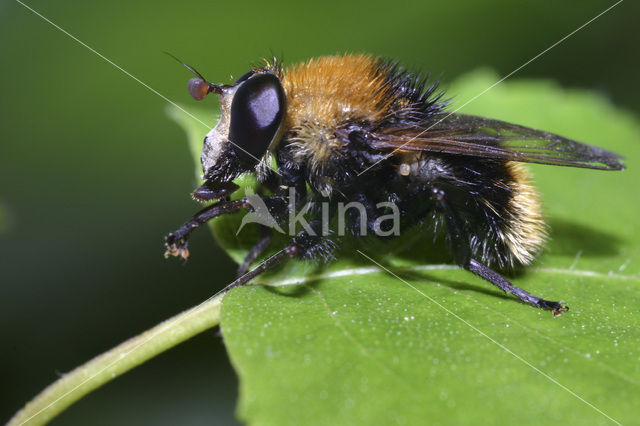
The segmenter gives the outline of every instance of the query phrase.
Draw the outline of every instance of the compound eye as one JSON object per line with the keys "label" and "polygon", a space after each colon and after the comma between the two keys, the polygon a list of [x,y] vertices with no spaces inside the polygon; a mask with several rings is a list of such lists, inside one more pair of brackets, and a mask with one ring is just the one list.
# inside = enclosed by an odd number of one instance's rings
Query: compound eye
{"label": "compound eye", "polygon": [[188,87],[189,92],[195,100],[199,101],[205,98],[210,91],[210,85],[204,80],[200,78],[194,77],[189,80]]}
{"label": "compound eye", "polygon": [[263,74],[255,74],[240,84],[234,96],[231,107],[229,137],[230,141],[237,145],[254,157],[259,158],[264,155],[276,134],[282,121],[285,109],[285,94],[279,79],[273,74],[265,73]]}
{"label": "compound eye", "polygon": [[246,72],[235,81],[234,85],[237,85],[245,81],[255,74],[256,73],[252,70],[251,70],[247,72]]}

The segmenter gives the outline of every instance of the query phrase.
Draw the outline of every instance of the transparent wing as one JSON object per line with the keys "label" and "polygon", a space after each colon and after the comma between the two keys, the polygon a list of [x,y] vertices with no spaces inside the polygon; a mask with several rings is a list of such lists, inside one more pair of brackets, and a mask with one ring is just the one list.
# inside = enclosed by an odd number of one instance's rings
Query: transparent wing
{"label": "transparent wing", "polygon": [[461,114],[451,114],[435,125],[418,127],[391,127],[376,132],[371,143],[375,149],[392,149],[399,152],[406,151],[423,151],[500,159],[523,162],[608,170],[623,170],[624,165],[620,156],[612,152],[568,139],[558,135],[496,120]]}

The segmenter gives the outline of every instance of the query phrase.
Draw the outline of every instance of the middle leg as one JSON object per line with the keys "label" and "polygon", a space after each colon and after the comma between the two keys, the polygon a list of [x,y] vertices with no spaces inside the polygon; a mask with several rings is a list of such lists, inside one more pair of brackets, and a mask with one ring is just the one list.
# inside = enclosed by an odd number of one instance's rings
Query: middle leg
{"label": "middle leg", "polygon": [[268,247],[272,240],[273,235],[271,229],[262,225],[259,225],[260,235],[261,233],[261,239],[249,252],[246,256],[243,262],[239,267],[237,271],[237,276],[238,278],[245,274],[253,261]]}
{"label": "middle leg", "polygon": [[331,256],[331,252],[336,246],[326,237],[311,235],[305,231],[301,231],[280,251],[268,258],[253,269],[240,276],[221,291],[226,292],[234,288],[247,284],[250,280],[263,273],[273,269],[285,262],[286,260],[294,258],[303,259],[326,259]]}

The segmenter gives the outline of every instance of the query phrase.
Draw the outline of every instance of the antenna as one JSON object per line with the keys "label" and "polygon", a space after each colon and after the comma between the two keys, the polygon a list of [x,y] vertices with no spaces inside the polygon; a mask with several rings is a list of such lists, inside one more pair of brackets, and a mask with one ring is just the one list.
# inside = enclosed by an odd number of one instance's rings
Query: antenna
{"label": "antenna", "polygon": [[[201,100],[207,94],[212,92],[218,94],[223,94],[223,87],[209,82],[194,68],[188,65],[183,62],[178,58],[172,54],[168,52],[164,51],[164,53],[171,57],[186,68],[191,72],[198,77],[199,82],[194,82],[192,78],[189,83],[189,87],[191,95],[197,100]],[[198,96],[194,95],[192,88],[202,88],[200,81],[207,84],[207,93],[198,93]]]}

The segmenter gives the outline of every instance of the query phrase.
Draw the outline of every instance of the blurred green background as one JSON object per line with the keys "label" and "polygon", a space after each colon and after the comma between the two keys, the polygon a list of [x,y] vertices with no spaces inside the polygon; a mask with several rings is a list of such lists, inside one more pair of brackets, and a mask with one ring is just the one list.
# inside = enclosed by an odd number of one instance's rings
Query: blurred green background
{"label": "blurred green background", "polygon": [[[198,208],[188,195],[194,187],[193,168],[183,131],[165,116],[166,102],[13,0],[0,3],[0,209],[0,269],[3,295],[0,299],[0,375],[4,397],[0,402],[0,421],[4,421],[46,385],[79,364],[168,317],[209,297],[233,278],[235,265],[217,248],[208,232],[196,232],[191,241],[193,256],[187,264],[162,258],[162,238]],[[273,2],[53,1],[34,0],[26,3],[170,99],[188,106],[193,102],[185,89],[190,74],[161,52],[167,50],[196,67],[212,82],[227,82],[243,73],[251,63],[274,52],[289,63],[320,55],[347,51],[368,52],[397,58],[407,66],[429,70],[446,84],[458,75],[481,66],[490,66],[504,76],[614,3],[591,0],[573,3],[529,1],[383,2]],[[217,331],[208,332],[161,356],[90,395],[55,420],[53,424],[193,424],[232,424],[238,384]],[[513,78],[555,79],[565,86],[591,89],[606,95],[616,104],[640,113],[637,81],[640,4],[627,0],[516,74]],[[211,108],[213,121],[216,99],[204,101]]]}

